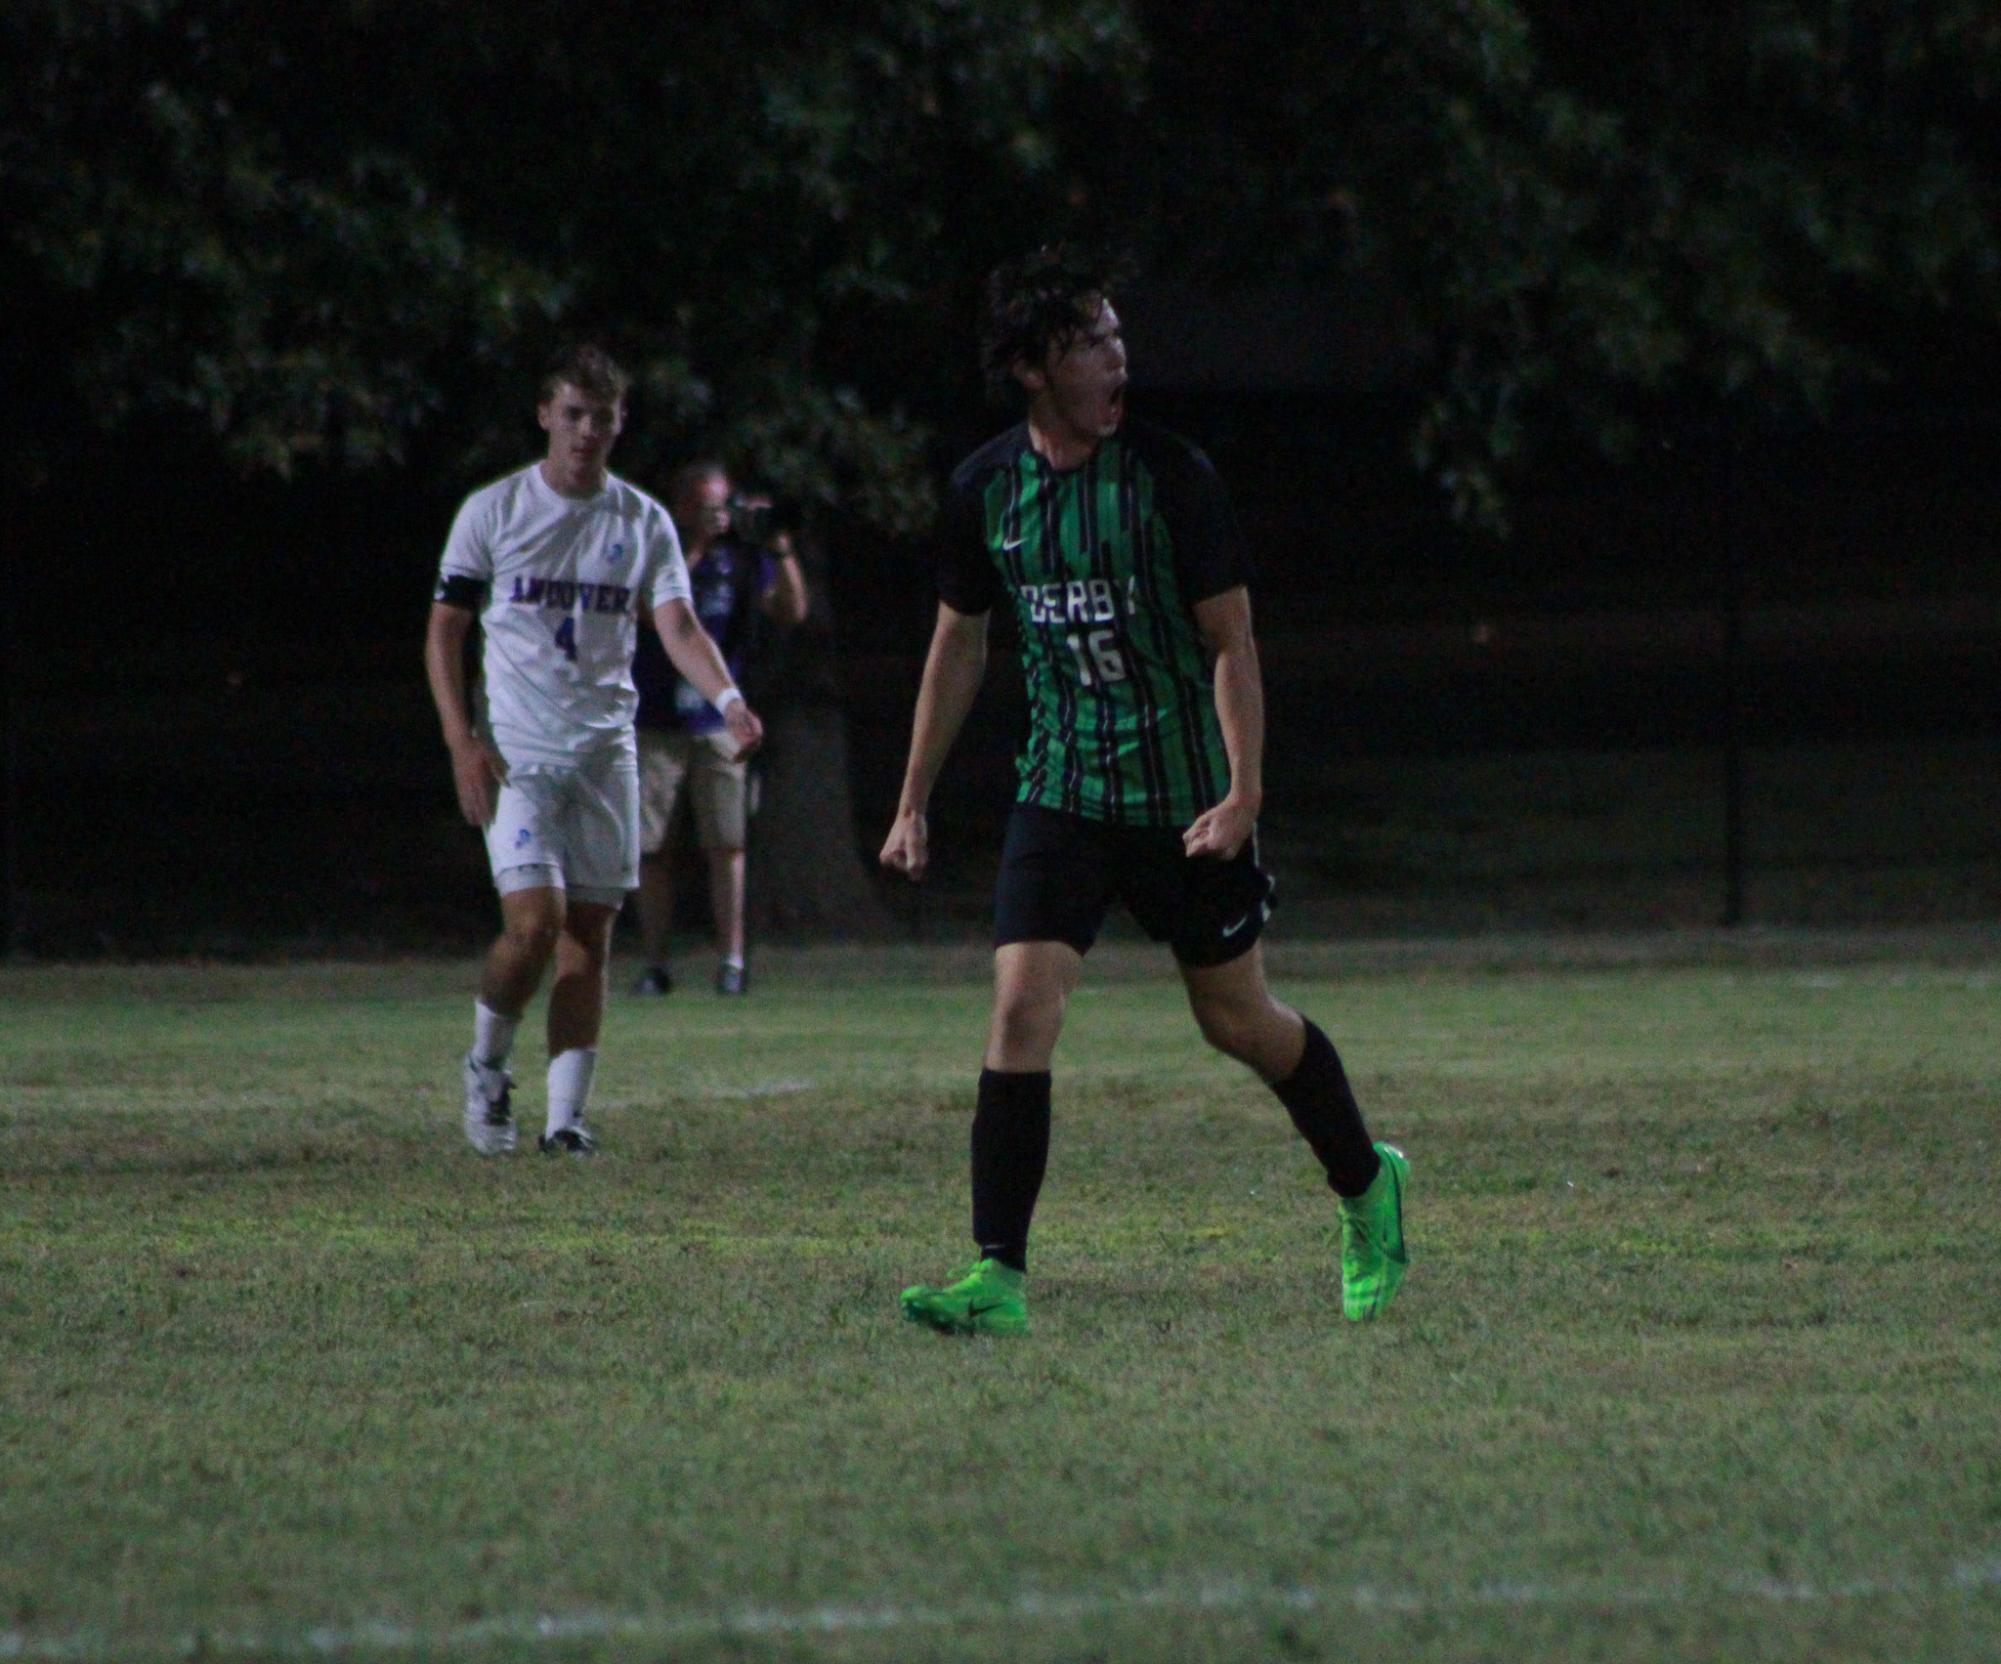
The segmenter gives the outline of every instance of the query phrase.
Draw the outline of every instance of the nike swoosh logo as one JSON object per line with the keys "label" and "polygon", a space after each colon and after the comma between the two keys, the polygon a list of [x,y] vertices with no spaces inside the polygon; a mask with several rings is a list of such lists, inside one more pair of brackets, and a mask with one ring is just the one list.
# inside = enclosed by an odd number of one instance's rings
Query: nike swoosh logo
{"label": "nike swoosh logo", "polygon": [[970,1319],[994,1310],[1001,1309],[1006,1303],[1002,1301],[995,1301],[980,1305],[969,1304],[966,1315]]}
{"label": "nike swoosh logo", "polygon": [[1230,938],[1241,931],[1250,921],[1251,913],[1247,913],[1234,924],[1222,930],[1221,934],[1224,939]]}
{"label": "nike swoosh logo", "polygon": [[1000,545],[1000,549],[1002,553],[1012,552],[1021,548],[1026,540],[1023,536],[1010,540],[1003,539]]}

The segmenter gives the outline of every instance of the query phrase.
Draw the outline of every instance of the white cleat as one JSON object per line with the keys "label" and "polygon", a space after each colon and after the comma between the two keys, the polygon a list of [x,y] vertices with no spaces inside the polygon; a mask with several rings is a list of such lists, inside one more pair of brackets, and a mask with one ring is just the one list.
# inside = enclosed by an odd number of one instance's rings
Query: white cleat
{"label": "white cleat", "polygon": [[511,1110],[512,1077],[505,1070],[485,1067],[468,1054],[463,1061],[464,1093],[463,1127],[467,1141],[482,1157],[511,1153],[517,1146],[517,1129]]}

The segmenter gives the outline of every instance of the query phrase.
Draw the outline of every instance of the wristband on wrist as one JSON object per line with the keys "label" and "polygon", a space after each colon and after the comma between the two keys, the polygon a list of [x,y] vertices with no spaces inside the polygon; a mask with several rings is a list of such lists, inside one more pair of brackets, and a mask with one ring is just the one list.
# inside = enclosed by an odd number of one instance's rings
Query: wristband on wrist
{"label": "wristband on wrist", "polygon": [[743,702],[743,697],[738,688],[732,685],[724,689],[713,702],[718,713],[726,715],[731,706]]}

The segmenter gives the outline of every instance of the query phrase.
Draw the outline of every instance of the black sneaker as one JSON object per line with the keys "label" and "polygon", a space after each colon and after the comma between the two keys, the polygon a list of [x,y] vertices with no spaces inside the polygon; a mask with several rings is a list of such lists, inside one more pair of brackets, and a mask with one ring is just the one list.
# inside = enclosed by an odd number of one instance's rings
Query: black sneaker
{"label": "black sneaker", "polygon": [[580,1124],[572,1124],[553,1133],[540,1136],[537,1143],[538,1150],[545,1155],[558,1155],[567,1154],[579,1158],[593,1156],[597,1149],[596,1139]]}
{"label": "black sneaker", "polygon": [[715,990],[719,995],[738,996],[748,994],[748,974],[747,967],[723,961],[718,967],[715,979]]}
{"label": "black sneaker", "polygon": [[632,985],[632,992],[637,995],[650,996],[664,996],[671,993],[673,988],[673,979],[667,968],[661,964],[647,967]]}

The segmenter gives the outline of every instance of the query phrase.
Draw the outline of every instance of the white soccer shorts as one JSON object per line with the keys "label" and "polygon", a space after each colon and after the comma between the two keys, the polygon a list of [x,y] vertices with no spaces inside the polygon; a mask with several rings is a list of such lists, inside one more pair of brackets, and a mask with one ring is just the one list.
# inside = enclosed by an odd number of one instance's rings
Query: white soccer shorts
{"label": "white soccer shorts", "polygon": [[485,835],[495,884],[501,895],[542,887],[565,889],[571,900],[616,908],[638,884],[639,799],[637,763],[632,754],[616,751],[589,756],[576,765],[513,767],[499,792],[495,816]]}

